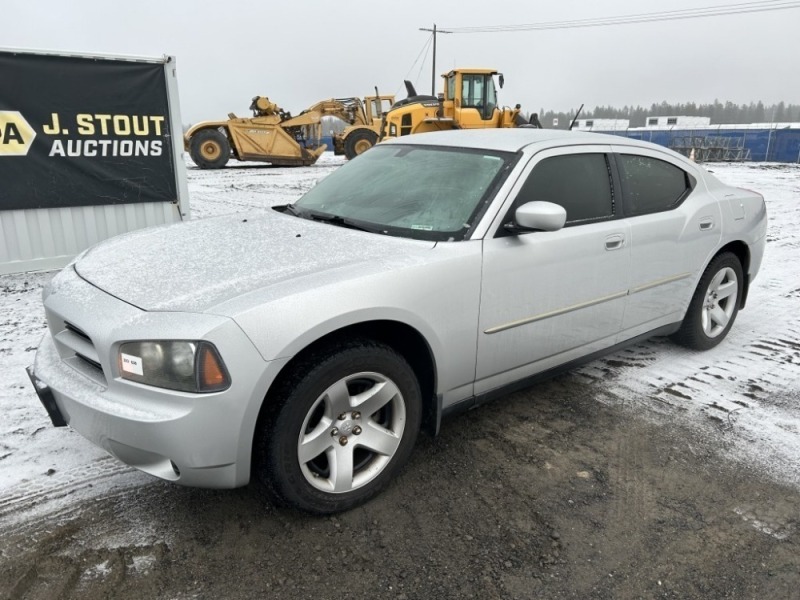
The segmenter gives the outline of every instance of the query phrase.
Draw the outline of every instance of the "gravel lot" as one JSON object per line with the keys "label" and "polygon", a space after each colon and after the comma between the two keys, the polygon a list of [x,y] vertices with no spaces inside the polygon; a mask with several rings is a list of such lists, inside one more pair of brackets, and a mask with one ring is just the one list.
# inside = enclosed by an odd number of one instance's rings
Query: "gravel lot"
{"label": "gravel lot", "polygon": [[[767,255],[748,302],[725,343],[710,352],[692,353],[658,338],[448,421],[437,440],[422,436],[408,469],[384,494],[366,506],[337,517],[320,519],[263,506],[251,490],[217,491],[187,489],[157,481],[115,462],[71,430],[52,428],[24,373],[45,327],[38,294],[51,273],[0,276],[0,406],[0,598],[328,598],[795,598],[799,596],[800,474],[800,169],[799,165],[710,165],[724,181],[763,192],[770,215]],[[244,168],[188,172],[193,218],[258,211],[291,200],[341,163],[328,155],[317,166],[303,169]]]}

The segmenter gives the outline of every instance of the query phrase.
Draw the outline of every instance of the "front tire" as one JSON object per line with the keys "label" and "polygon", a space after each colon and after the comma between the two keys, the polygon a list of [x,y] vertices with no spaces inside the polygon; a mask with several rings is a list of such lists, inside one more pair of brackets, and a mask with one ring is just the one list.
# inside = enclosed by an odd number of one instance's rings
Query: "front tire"
{"label": "front tire", "polygon": [[190,140],[190,155],[193,161],[202,169],[216,169],[223,168],[227,163],[230,157],[231,151],[230,143],[226,135],[217,129],[202,129],[194,134]]}
{"label": "front tire", "polygon": [[377,134],[370,130],[364,129],[354,131],[348,135],[344,142],[345,150],[345,154],[348,160],[351,160],[357,156],[368,150],[376,144],[378,140]]}
{"label": "front tire", "polygon": [[705,270],[691,301],[686,315],[680,329],[673,337],[679,343],[695,350],[707,350],[719,344],[726,336],[737,316],[743,289],[743,269],[737,256],[728,251],[715,257]]}
{"label": "front tire", "polygon": [[316,514],[328,514],[348,510],[365,502],[377,494],[400,470],[411,455],[420,426],[422,410],[421,392],[415,374],[405,359],[390,347],[367,340],[359,340],[313,355],[300,363],[266,401],[277,403],[273,415],[261,424],[255,451],[256,470],[254,475],[271,499]]}

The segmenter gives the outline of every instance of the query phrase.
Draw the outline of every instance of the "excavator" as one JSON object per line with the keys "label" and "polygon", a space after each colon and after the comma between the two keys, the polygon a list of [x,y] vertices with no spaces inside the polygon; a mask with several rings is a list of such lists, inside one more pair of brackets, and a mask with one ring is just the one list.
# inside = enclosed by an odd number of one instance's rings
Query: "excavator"
{"label": "excavator", "polygon": [[522,115],[519,103],[514,108],[500,107],[497,100],[496,75],[501,89],[504,83],[503,74],[491,69],[455,69],[441,76],[444,80],[444,91],[438,96],[418,95],[410,81],[405,82],[409,98],[397,102],[385,116],[381,128],[380,140],[423,132],[457,129],[535,127],[536,123],[528,123]]}
{"label": "excavator", "polygon": [[[206,121],[198,123],[189,129],[184,136],[184,145],[195,163],[202,169],[216,169],[224,167],[231,158],[241,161],[262,161],[277,166],[309,166],[316,162],[328,146],[321,142],[322,116],[338,117],[349,125],[338,142],[345,153],[349,147],[353,156],[364,150],[363,136],[371,134],[377,139],[382,113],[380,109],[382,102],[389,106],[395,101],[393,96],[366,97],[370,109],[365,110],[365,103],[357,97],[322,100],[311,106],[295,117],[264,96],[255,96],[251,103],[252,117],[238,117],[231,112],[226,121]],[[378,107],[377,113],[372,111],[373,105]]]}

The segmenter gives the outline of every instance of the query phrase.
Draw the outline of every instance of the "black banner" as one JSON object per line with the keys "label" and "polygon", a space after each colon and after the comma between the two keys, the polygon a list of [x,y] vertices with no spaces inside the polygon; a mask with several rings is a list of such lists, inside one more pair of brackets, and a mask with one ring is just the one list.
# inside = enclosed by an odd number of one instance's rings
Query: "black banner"
{"label": "black banner", "polygon": [[165,71],[163,63],[154,63],[9,52],[0,52],[0,210],[172,201],[177,198]]}

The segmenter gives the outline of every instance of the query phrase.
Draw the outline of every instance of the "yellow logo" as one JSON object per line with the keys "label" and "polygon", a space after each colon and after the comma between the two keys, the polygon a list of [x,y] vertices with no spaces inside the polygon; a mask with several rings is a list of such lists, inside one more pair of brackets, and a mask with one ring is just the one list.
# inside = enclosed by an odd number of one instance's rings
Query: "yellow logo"
{"label": "yellow logo", "polygon": [[0,111],[0,157],[5,156],[26,156],[36,135],[36,133],[19,111]]}

